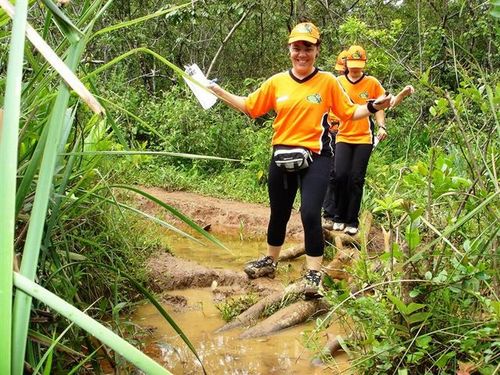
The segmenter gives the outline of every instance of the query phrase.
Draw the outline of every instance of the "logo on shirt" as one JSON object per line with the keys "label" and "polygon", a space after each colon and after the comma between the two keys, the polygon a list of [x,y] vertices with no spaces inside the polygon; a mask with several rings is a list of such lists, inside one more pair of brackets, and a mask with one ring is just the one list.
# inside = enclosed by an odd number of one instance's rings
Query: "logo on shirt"
{"label": "logo on shirt", "polygon": [[322,102],[322,99],[320,94],[313,94],[306,97],[307,102],[308,101],[315,104],[318,104]]}
{"label": "logo on shirt", "polygon": [[359,96],[360,98],[364,99],[368,99],[369,97],[369,95],[367,91],[364,91],[360,93]]}

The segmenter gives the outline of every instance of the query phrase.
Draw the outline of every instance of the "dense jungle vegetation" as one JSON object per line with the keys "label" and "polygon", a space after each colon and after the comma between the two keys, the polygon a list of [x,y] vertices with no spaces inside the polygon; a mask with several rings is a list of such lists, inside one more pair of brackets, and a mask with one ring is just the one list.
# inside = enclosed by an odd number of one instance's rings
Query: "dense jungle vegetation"
{"label": "dense jungle vegetation", "polygon": [[[142,193],[133,186],[146,185],[185,190],[255,202],[267,203],[266,182],[272,115],[254,121],[220,103],[204,112],[175,69],[196,62],[209,78],[218,78],[220,85],[242,95],[253,91],[265,78],[290,66],[285,39],[296,21],[307,18],[320,27],[323,38],[318,66],[331,71],[338,52],[354,43],[364,45],[368,54],[368,71],[394,94],[410,83],[417,92],[387,114],[389,140],[378,146],[370,161],[362,209],[373,212],[376,223],[387,234],[381,269],[373,270],[365,250],[352,271],[360,294],[355,298],[346,284],[333,284],[326,297],[331,304],[329,315],[318,323],[317,335],[334,318],[344,317],[354,334],[344,344],[357,374],[500,374],[499,204],[500,8],[499,1],[433,0],[285,0],[197,1],[77,0],[16,0],[16,21],[8,15],[9,1],[2,0],[0,12],[0,96],[5,110],[0,142],[0,248],[2,260],[0,304],[4,324],[0,333],[1,373],[28,371],[50,373],[100,372],[95,353],[105,344],[114,349],[106,352],[119,370],[129,366],[120,354],[148,373],[164,373],[136,352],[118,348],[123,344],[111,331],[130,338],[133,332],[119,323],[119,314],[131,302],[149,295],[144,286],[143,261],[159,245],[152,230],[133,231],[145,216],[130,206],[127,193]],[[25,9],[29,23],[85,85],[104,109],[92,107],[64,83],[33,42],[24,41]],[[70,306],[86,311],[95,320],[80,322]],[[236,160],[197,158],[196,154]],[[109,329],[100,328],[92,325],[97,319]],[[63,299],[53,302],[48,290]],[[59,315],[70,316],[71,324]]]}

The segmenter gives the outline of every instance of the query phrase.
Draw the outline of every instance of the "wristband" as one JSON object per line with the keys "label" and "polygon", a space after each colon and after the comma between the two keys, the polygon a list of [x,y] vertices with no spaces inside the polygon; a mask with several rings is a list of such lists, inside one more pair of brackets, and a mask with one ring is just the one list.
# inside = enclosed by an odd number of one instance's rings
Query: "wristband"
{"label": "wristband", "polygon": [[371,100],[367,102],[367,108],[370,113],[375,113],[379,111],[375,108],[372,100]]}
{"label": "wristband", "polygon": [[381,129],[382,129],[387,132],[387,130],[385,126],[383,125],[379,125],[378,128]]}

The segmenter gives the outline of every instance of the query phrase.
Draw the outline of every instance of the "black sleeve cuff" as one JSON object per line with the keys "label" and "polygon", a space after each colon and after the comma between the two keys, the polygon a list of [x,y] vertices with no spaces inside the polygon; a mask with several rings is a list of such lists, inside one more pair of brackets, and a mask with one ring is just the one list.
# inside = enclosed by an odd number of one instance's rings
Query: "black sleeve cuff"
{"label": "black sleeve cuff", "polygon": [[370,113],[375,113],[379,111],[374,107],[373,100],[371,100],[367,102],[367,108]]}

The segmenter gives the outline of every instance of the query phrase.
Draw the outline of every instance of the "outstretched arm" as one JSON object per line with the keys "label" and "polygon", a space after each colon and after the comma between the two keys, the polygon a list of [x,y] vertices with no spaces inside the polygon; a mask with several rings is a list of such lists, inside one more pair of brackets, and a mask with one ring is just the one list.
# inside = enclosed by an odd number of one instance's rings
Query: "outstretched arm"
{"label": "outstretched arm", "polygon": [[386,94],[378,98],[374,101],[369,102],[367,105],[358,105],[352,117],[352,120],[356,120],[361,119],[367,117],[371,114],[389,107],[393,96],[387,93]]}
{"label": "outstretched arm", "polygon": [[236,95],[229,92],[225,90],[215,83],[211,83],[207,88],[212,91],[215,95],[232,107],[248,115],[245,104],[246,97]]}
{"label": "outstretched arm", "polygon": [[399,92],[393,99],[390,104],[390,108],[394,108],[396,106],[405,98],[410,95],[414,93],[415,91],[414,87],[411,85],[407,85],[404,89]]}

